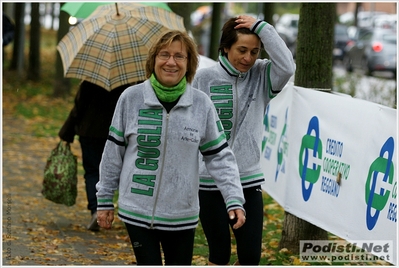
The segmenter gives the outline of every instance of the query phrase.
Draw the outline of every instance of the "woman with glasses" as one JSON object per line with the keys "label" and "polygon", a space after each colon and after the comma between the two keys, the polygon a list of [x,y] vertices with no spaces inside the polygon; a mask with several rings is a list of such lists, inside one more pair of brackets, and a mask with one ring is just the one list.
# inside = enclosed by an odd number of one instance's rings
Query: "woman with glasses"
{"label": "woman with glasses", "polygon": [[[265,180],[260,163],[262,138],[264,125],[263,120],[267,106],[270,100],[280,92],[294,73],[295,67],[292,54],[274,28],[266,22],[258,20],[250,16],[245,15],[229,19],[223,26],[221,40],[219,46],[219,63],[211,67],[199,70],[194,78],[193,86],[202,90],[210,97],[216,107],[227,137],[228,143],[235,155],[239,169],[241,182],[244,190],[246,216],[247,220],[243,228],[233,230],[236,241],[238,260],[235,264],[248,265],[259,265],[261,255],[263,222],[263,202],[261,186]],[[231,255],[231,238],[229,225],[235,224],[222,212],[223,204],[223,198],[215,183],[216,181],[212,174],[207,171],[205,162],[200,162],[200,220],[206,236],[209,247],[209,264],[224,265],[229,263]],[[271,59],[260,59],[259,54],[263,46]]]}
{"label": "woman with glasses", "polygon": [[118,208],[118,216],[124,222],[128,232],[138,265],[163,265],[161,246],[165,265],[191,265],[195,230],[199,219],[199,163],[199,152],[203,155],[207,168],[214,178],[224,198],[226,215],[236,220],[235,228],[241,227],[245,223],[244,199],[234,155],[228,146],[224,131],[213,104],[205,93],[191,87],[191,83],[197,68],[199,59],[195,43],[188,34],[178,31],[167,31],[150,50],[146,65],[147,80],[140,84],[127,88],[119,98],[111,125],[100,167],[100,180],[97,185],[98,209],[98,222],[101,227],[110,229],[114,218],[113,193],[119,189]]}

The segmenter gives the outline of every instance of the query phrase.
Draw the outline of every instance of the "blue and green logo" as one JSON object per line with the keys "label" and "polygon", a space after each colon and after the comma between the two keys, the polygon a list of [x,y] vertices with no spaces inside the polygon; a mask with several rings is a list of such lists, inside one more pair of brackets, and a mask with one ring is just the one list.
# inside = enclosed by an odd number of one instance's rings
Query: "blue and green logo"
{"label": "blue and green logo", "polygon": [[305,201],[309,200],[312,190],[313,186],[319,178],[321,171],[321,166],[317,164],[312,160],[316,158],[322,160],[322,150],[323,146],[320,138],[319,127],[319,123],[318,118],[315,116],[311,118],[309,123],[307,133],[303,136],[300,150],[299,155],[299,173],[302,183],[302,195]]}
{"label": "blue and green logo", "polygon": [[264,154],[265,159],[269,160],[275,156],[277,156],[277,163],[275,175],[275,181],[277,181],[278,176],[279,172],[285,173],[285,157],[288,153],[288,145],[289,147],[287,136],[288,114],[288,107],[286,110],[284,122],[284,125],[281,131],[279,140],[277,144],[278,135],[277,131],[278,129],[278,125],[280,122],[280,118],[274,115],[269,115],[270,103],[266,109],[266,113],[264,119],[263,124],[268,135],[263,137],[262,146],[262,151]]}
{"label": "blue and green logo", "polygon": [[[366,222],[368,230],[372,230],[375,226],[378,220],[380,213],[387,205],[391,191],[388,189],[394,184],[392,195],[392,198],[396,199],[397,183],[394,183],[394,165],[392,160],[394,152],[394,140],[391,136],[384,144],[381,149],[379,157],[376,158],[370,166],[365,186],[365,201],[367,205],[366,212]],[[397,222],[397,204],[392,202],[391,202],[389,206],[387,218],[392,221]],[[381,186],[377,190],[377,185]]]}

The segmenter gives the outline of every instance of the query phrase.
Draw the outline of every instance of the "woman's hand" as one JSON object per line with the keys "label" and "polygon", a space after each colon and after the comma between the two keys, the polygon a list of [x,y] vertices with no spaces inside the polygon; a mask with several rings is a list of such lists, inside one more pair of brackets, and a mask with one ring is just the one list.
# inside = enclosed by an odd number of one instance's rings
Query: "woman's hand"
{"label": "woman's hand", "polygon": [[229,211],[229,216],[230,220],[232,220],[236,218],[237,220],[235,224],[233,226],[234,229],[238,229],[239,228],[245,223],[246,219],[244,211],[241,209],[237,209]]}
{"label": "woman's hand", "polygon": [[239,25],[235,26],[235,29],[243,28],[247,28],[250,29],[252,25],[256,22],[257,19],[251,16],[245,15],[240,15],[236,17],[236,22]]}
{"label": "woman's hand", "polygon": [[98,223],[100,227],[107,229],[111,229],[113,220],[114,220],[114,210],[97,210],[97,223]]}

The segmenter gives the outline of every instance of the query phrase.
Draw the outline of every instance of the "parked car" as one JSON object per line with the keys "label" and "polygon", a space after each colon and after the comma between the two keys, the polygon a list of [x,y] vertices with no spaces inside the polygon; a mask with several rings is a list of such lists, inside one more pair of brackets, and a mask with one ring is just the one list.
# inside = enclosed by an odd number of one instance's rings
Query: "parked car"
{"label": "parked car", "polygon": [[[275,28],[278,33],[292,53],[294,58],[296,57],[296,49],[298,30],[299,14],[290,14],[288,13],[281,16],[276,23]],[[346,45],[350,40],[348,33],[348,26],[341,24],[336,24],[334,31],[334,42],[333,57],[334,59],[343,60]]]}
{"label": "parked car", "polygon": [[351,40],[348,33],[348,28],[346,25],[340,24],[335,24],[334,31],[334,40],[333,59],[336,60],[341,60],[341,62],[344,58],[346,45],[347,46]]}
{"label": "parked car", "polygon": [[373,26],[375,27],[382,28],[397,29],[397,14],[387,14],[385,15],[378,15],[374,16],[373,21]]}
{"label": "parked car", "polygon": [[348,44],[345,50],[344,63],[346,69],[349,73],[355,69],[363,70],[366,75],[371,75],[375,71],[388,71],[393,73],[396,78],[397,64],[397,35],[396,30],[379,28],[358,28],[357,32],[353,41]]}
{"label": "parked car", "polygon": [[286,13],[281,16],[278,20],[275,25],[275,28],[277,32],[284,41],[289,49],[290,49],[295,59],[296,51],[296,46],[298,30],[299,14],[292,14]]}
{"label": "parked car", "polygon": [[348,12],[343,14],[339,16],[339,21],[341,24],[352,25],[359,27],[371,27],[373,24],[373,20],[375,16],[383,15],[387,15],[387,13],[379,11],[361,11],[357,13],[357,25],[354,25],[354,17],[355,17],[353,12]]}

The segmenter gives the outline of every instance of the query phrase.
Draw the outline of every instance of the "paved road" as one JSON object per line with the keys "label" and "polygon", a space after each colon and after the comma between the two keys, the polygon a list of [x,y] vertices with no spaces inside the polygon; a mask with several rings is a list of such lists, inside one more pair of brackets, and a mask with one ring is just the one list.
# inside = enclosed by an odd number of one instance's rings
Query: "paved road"
{"label": "paved road", "polygon": [[[2,208],[3,216],[2,265],[13,265],[24,266],[43,265],[60,266],[71,265],[75,266],[98,265],[111,265],[115,266],[136,264],[133,252],[124,227],[120,221],[116,221],[112,230],[102,230],[98,232],[87,231],[85,227],[91,215],[86,208],[86,198],[83,179],[81,170],[79,177],[79,189],[77,203],[72,207],[56,204],[45,199],[41,194],[43,169],[47,158],[51,150],[58,142],[58,138],[35,137],[31,135],[24,120],[13,118],[13,114],[3,108],[3,125],[2,186],[3,192],[2,196],[3,204]],[[73,152],[78,155],[78,161],[81,161],[79,144],[75,142],[72,147]]]}

